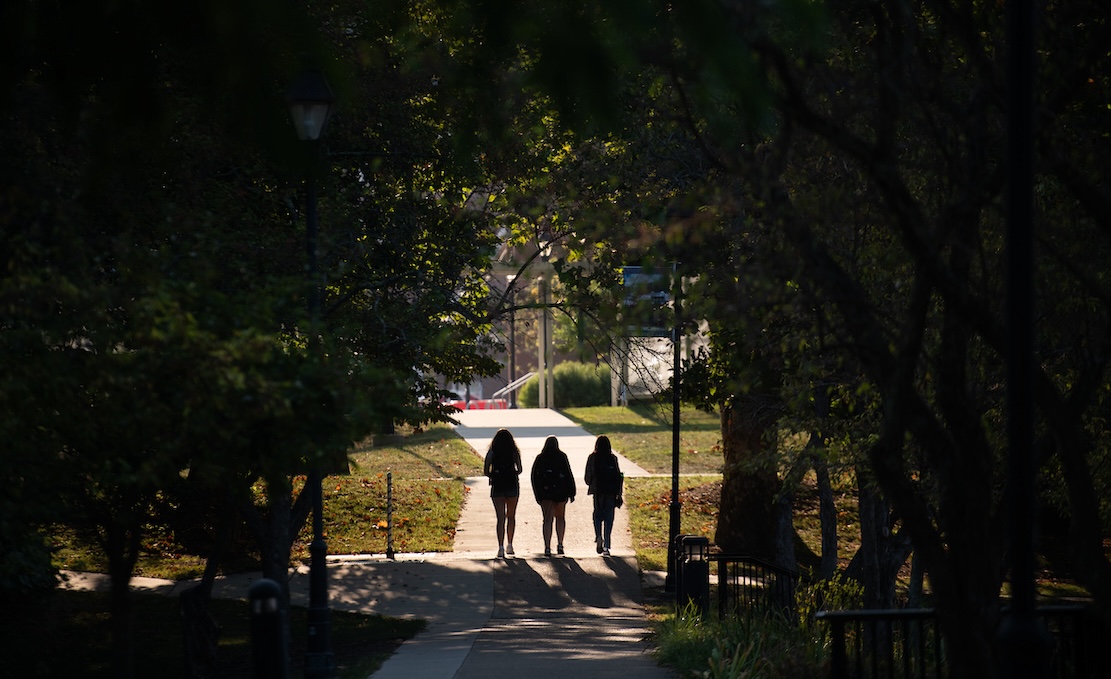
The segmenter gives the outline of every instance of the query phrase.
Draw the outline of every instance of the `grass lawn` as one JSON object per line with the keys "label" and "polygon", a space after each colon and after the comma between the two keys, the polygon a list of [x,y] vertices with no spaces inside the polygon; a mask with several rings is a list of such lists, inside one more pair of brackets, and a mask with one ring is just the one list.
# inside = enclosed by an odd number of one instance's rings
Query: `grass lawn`
{"label": "grass lawn", "polygon": [[[351,474],[327,477],[324,487],[326,536],[331,553],[383,554],[387,547],[387,477],[392,477],[394,549],[399,552],[450,551],[465,494],[464,478],[481,475],[482,459],[446,425],[434,425],[418,430],[405,430],[385,441],[363,443],[353,450]],[[659,477],[627,478],[625,497],[636,555],[643,570],[666,570],[672,438],[670,409],[640,405],[628,408],[572,408],[563,413],[592,433],[608,435],[618,451]],[[9,611],[0,628],[8,667],[21,667],[15,676],[107,676],[108,606],[103,594],[59,592],[30,608]],[[714,537],[720,501],[722,457],[718,416],[684,409],[680,421],[680,473],[681,533]],[[365,679],[404,640],[419,631],[424,623],[333,612],[333,648],[342,679]],[[140,616],[136,629],[139,667],[160,669],[140,672],[140,676],[163,676],[165,668],[181,668],[180,624],[176,598],[147,595],[137,596]],[[222,677],[250,677],[246,603],[239,601],[215,601],[211,613],[223,629],[218,653]],[[204,560],[188,554],[166,531],[152,531],[145,544],[136,575],[178,579],[199,576]],[[836,493],[841,557],[850,557],[859,540],[854,487],[842,478]],[[104,572],[103,561],[93,549],[61,531],[53,536],[58,544],[57,563],[61,568]],[[817,504],[811,487],[802,488],[796,498],[796,524],[805,543],[818,548]],[[304,609],[291,610],[292,656],[298,662],[303,654]],[[293,549],[291,560],[307,562],[311,528],[306,525]],[[257,561],[246,553],[229,567],[240,571],[257,569]]]}
{"label": "grass lawn", "polygon": [[[560,411],[592,434],[608,436],[616,450],[648,471],[659,474],[671,474],[673,442],[671,406],[644,404],[637,404],[629,407],[608,407],[570,408]],[[720,422],[719,416],[684,406],[680,414],[680,474],[720,474],[722,465]]]}
{"label": "grass lawn", "polygon": [[[338,554],[385,554],[387,546],[387,478],[392,475],[394,550],[400,552],[424,552],[451,551],[457,522],[465,496],[464,478],[482,475],[482,459],[446,424],[435,424],[418,431],[407,431],[377,446],[365,441],[354,449],[350,476],[329,476],[324,487],[324,522],[329,551]],[[306,525],[293,555],[307,562],[311,534]]]}
{"label": "grass lawn", "polygon": [[[633,543],[641,570],[666,570],[670,516],[673,436],[671,405],[638,404],[628,407],[567,408],[563,413],[591,433],[609,436],[615,449],[645,469],[662,477],[626,479],[625,501],[629,514]],[[712,539],[716,528],[723,459],[720,441],[720,421],[717,415],[683,407],[680,414],[680,534],[702,535]]]}
{"label": "grass lawn", "polygon": [[[667,543],[670,515],[671,479],[664,477],[627,479],[624,498],[629,515],[633,544],[640,568],[645,571],[665,571],[667,567]],[[712,540],[716,526],[721,483],[719,476],[681,476],[679,480],[681,509],[679,534],[706,536]]]}
{"label": "grass lawn", "polygon": [[[464,496],[464,478],[481,474],[481,460],[447,425],[433,425],[418,431],[407,430],[377,446],[365,441],[353,451],[351,475],[328,477],[324,485],[326,538],[332,553],[384,553],[386,548],[386,474],[392,474],[394,507],[394,546],[397,551],[450,551]],[[45,601],[4,616],[0,631],[7,668],[25,665],[26,670],[12,676],[108,677],[108,603],[105,594],[59,591]],[[332,645],[341,679],[366,679],[401,643],[424,627],[423,622],[332,611]],[[138,619],[135,627],[138,676],[179,676],[182,658],[178,599],[157,595],[136,595]],[[222,629],[218,652],[220,677],[252,677],[246,602],[212,601],[211,613]],[[154,531],[146,539],[136,575],[174,579],[198,577],[205,560],[185,552],[165,531]],[[56,564],[64,569],[106,572],[105,565],[97,550],[76,540],[71,533],[60,531],[54,537],[57,544]],[[295,678],[304,652],[305,609],[291,609],[291,655]],[[307,524],[295,545],[290,559],[307,563],[311,529]],[[231,570],[256,570],[258,561],[248,555],[232,563]]]}
{"label": "grass lawn", "polygon": [[[453,543],[454,530],[464,499],[464,477],[481,475],[482,461],[448,425],[436,424],[417,431],[407,431],[378,446],[367,441],[354,448],[350,475],[328,476],[323,483],[325,537],[331,554],[384,554],[387,546],[387,474],[392,475],[393,494],[394,550],[401,552],[451,551]],[[200,577],[206,561],[177,545],[172,534],[154,528],[146,537],[135,575],[176,580]],[[97,549],[79,542],[69,531],[59,530],[53,537],[56,544],[55,564],[62,569],[107,573],[107,564]],[[306,522],[292,548],[291,561],[307,564],[312,536],[310,522]],[[226,567],[230,573],[258,569],[257,558],[251,553],[239,555]],[[294,480],[296,490],[305,482],[303,477]]]}

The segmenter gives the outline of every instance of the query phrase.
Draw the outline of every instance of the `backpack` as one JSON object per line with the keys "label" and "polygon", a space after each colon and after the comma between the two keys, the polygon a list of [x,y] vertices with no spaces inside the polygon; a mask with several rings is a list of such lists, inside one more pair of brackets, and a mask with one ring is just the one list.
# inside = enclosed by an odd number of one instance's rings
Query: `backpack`
{"label": "backpack", "polygon": [[595,455],[594,467],[595,487],[596,493],[619,495],[622,490],[622,476],[618,468],[616,456],[612,455]]}
{"label": "backpack", "polygon": [[538,476],[538,483],[537,492],[541,497],[550,498],[560,497],[561,493],[561,474],[552,465],[541,469]]}
{"label": "backpack", "polygon": [[516,474],[516,467],[511,463],[499,463],[491,465],[489,476],[491,484],[497,483],[501,484],[511,480]]}

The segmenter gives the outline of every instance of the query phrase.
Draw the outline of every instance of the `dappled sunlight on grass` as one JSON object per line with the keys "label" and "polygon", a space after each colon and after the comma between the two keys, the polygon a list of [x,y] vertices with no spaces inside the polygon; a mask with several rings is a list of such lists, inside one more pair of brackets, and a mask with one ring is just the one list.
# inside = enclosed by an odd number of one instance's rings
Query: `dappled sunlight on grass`
{"label": "dappled sunlight on grass", "polygon": [[[331,554],[384,554],[388,545],[388,481],[392,475],[393,519],[393,549],[398,552],[421,552],[452,551],[455,529],[466,493],[463,478],[481,475],[482,460],[447,424],[434,424],[418,430],[407,430],[387,437],[377,446],[368,441],[354,447],[351,475],[328,477],[324,486],[326,539]],[[306,525],[294,550],[300,558],[307,559],[310,534]]]}
{"label": "dappled sunlight on grass", "polygon": [[[462,481],[453,479],[408,479],[395,477],[393,481],[393,548],[399,552],[419,552],[450,551],[453,545],[456,524],[461,510],[465,491]],[[329,480],[325,493],[324,521],[329,552],[335,554],[382,554],[386,552],[388,531],[386,474],[381,473],[368,477],[352,476]],[[307,525],[294,552],[307,561],[311,535]]]}
{"label": "dappled sunlight on grass", "polygon": [[[629,512],[633,544],[641,569],[661,571],[667,569],[667,556],[671,493],[671,480],[663,477],[626,479],[625,504]],[[712,540],[716,529],[718,507],[720,500],[720,477],[708,476],[685,476],[680,478],[680,534],[707,536]]]}
{"label": "dappled sunlight on grass", "polygon": [[[645,405],[627,407],[567,408],[562,413],[593,434],[609,436],[617,451],[651,473],[670,473],[672,465],[673,438],[671,409]],[[681,410],[680,425],[680,473],[720,473],[722,465],[720,421],[718,416],[686,407]]]}

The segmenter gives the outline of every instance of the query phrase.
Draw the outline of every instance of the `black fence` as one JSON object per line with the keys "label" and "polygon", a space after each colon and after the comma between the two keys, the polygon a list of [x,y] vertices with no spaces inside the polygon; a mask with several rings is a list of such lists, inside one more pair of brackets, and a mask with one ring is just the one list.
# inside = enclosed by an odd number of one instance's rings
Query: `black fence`
{"label": "black fence", "polygon": [[797,593],[801,580],[800,574],[759,559],[739,555],[715,554],[708,559],[716,565],[717,580],[716,599],[718,613],[722,617],[756,613],[763,614],[778,614],[793,620],[797,613]]}
{"label": "black fence", "polygon": [[[831,679],[867,678],[876,679],[942,679],[948,675],[946,651],[934,609],[818,611],[813,618],[829,626]],[[680,611],[691,605],[700,615],[716,608],[719,617],[778,615],[789,621],[799,621],[799,588],[809,585],[809,579],[799,573],[750,556],[711,552],[707,538],[681,535],[674,541],[677,603]],[[1092,608],[1079,605],[1041,606],[1036,611],[1052,637],[1049,678],[1055,679],[1091,679],[1111,677],[1108,631]]]}
{"label": "black fence", "polygon": [[[678,605],[681,609],[690,604],[704,614],[715,604],[720,617],[770,613],[781,614],[793,619],[796,614],[796,594],[802,578],[799,573],[753,557],[709,551],[709,543],[706,538],[693,536],[679,536],[675,541],[677,572],[676,589]],[[711,584],[712,579],[716,579],[716,586]]]}
{"label": "black fence", "polygon": [[[914,679],[942,679],[948,675],[945,649],[933,609],[902,609],[892,610],[821,611],[814,617],[830,625],[830,679],[870,678]],[[1041,606],[1035,611],[1045,624],[1051,639],[1049,678],[1058,679],[1093,679],[1110,676],[1104,646],[1107,642],[1106,633],[1090,608],[1078,606]]]}
{"label": "black fence", "polygon": [[1093,607],[1077,605],[1040,606],[1034,611],[1044,622],[1051,638],[1050,661],[1051,676],[1055,679],[1096,679],[1111,676],[1111,661],[1107,646],[1111,639],[1105,626]]}
{"label": "black fence", "polygon": [[937,629],[934,609],[820,611],[815,616],[818,620],[828,622],[830,629],[830,679],[847,679],[851,677],[941,679],[944,675],[945,660],[943,644]]}

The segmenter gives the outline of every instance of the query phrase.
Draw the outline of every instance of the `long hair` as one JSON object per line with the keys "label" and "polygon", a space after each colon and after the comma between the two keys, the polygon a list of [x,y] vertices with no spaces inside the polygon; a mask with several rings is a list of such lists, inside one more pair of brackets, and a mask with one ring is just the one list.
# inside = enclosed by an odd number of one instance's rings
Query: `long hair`
{"label": "long hair", "polygon": [[561,452],[558,443],[557,438],[553,436],[550,436],[545,439],[540,455],[556,454]]}
{"label": "long hair", "polygon": [[594,453],[602,455],[611,455],[613,454],[610,440],[604,435],[602,435],[597,437],[594,448]]}
{"label": "long hair", "polygon": [[519,456],[519,449],[511,432],[504,428],[498,430],[492,439],[487,452],[486,461],[487,465],[505,465],[514,464]]}

